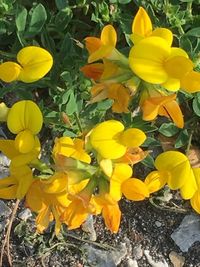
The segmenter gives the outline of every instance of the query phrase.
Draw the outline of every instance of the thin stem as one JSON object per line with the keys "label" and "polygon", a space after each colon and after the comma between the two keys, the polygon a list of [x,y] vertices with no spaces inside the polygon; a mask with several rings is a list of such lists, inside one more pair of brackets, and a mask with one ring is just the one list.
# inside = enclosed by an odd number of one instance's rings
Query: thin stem
{"label": "thin stem", "polygon": [[185,152],[186,154],[186,156],[188,156],[191,145],[193,135],[194,131],[195,130],[191,130],[191,132],[189,138],[187,147]]}
{"label": "thin stem", "polygon": [[83,130],[81,124],[80,119],[77,113],[78,112],[74,112],[75,119],[79,129],[82,134],[83,132]]}

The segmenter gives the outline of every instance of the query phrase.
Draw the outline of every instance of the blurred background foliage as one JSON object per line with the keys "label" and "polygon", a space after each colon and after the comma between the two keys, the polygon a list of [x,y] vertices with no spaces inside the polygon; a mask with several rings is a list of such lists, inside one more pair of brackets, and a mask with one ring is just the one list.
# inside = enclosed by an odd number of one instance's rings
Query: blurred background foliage
{"label": "blurred background foliage", "polygon": [[[87,52],[84,48],[84,38],[88,36],[99,36],[104,25],[111,23],[117,31],[118,37],[117,47],[127,55],[131,44],[129,38],[132,21],[137,11],[139,6],[143,6],[150,16],[155,27],[166,27],[172,30],[174,34],[174,46],[179,46],[186,50],[195,63],[196,68],[199,69],[200,38],[200,0],[146,0],[102,0],[97,1],[81,0],[30,1],[26,0],[0,0],[0,57],[3,62],[14,58],[21,47],[32,45],[38,45],[45,48],[52,53],[54,60],[54,65],[50,75],[35,83],[25,84],[18,82],[7,84],[1,83],[0,98],[9,105],[16,99],[35,99],[44,112],[46,126],[51,129],[48,138],[64,134],[72,137],[78,135],[81,131],[86,132],[95,124],[106,118],[119,118],[129,127],[133,126],[139,127],[147,133],[149,137],[145,145],[152,146],[159,145],[155,134],[160,133],[168,137],[176,136],[175,148],[186,147],[194,132],[192,129],[198,125],[200,113],[200,93],[192,94],[179,93],[178,97],[183,106],[186,123],[184,129],[178,129],[171,122],[165,121],[151,123],[142,121],[141,115],[133,116],[131,114],[113,115],[110,109],[112,100],[108,100],[90,105],[86,105],[90,98],[91,81],[83,76],[79,69],[87,63]],[[129,110],[133,113],[137,106],[133,99]]]}

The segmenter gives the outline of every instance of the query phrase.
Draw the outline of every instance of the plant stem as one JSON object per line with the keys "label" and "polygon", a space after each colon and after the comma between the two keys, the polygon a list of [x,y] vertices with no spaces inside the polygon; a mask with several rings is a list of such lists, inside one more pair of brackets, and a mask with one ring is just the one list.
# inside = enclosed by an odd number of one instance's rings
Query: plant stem
{"label": "plant stem", "polygon": [[82,134],[83,130],[81,124],[80,119],[77,113],[78,112],[74,112],[75,119],[79,129]]}

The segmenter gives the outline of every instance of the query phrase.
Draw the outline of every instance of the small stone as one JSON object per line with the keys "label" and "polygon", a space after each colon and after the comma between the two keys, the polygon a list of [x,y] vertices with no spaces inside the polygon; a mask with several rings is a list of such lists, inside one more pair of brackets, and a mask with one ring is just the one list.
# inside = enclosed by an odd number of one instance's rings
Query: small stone
{"label": "small stone", "polygon": [[142,248],[142,245],[141,244],[135,247],[133,247],[133,257],[137,260],[141,259],[143,256],[143,252],[144,252]]}
{"label": "small stone", "polygon": [[88,233],[89,235],[89,240],[94,241],[96,241],[97,238],[95,229],[94,228],[94,224],[93,217],[94,216],[90,215],[86,218],[88,219],[82,224],[82,230]]}
{"label": "small stone", "polygon": [[12,212],[10,208],[8,207],[7,206],[1,199],[0,202],[0,217],[8,217],[11,213]]}
{"label": "small stone", "polygon": [[129,258],[127,261],[127,265],[125,266],[130,267],[138,267],[138,264],[136,260],[134,259]]}
{"label": "small stone", "polygon": [[162,223],[158,221],[155,221],[155,225],[158,227],[161,227],[162,225]]}
{"label": "small stone", "polygon": [[172,233],[171,237],[179,248],[180,248],[182,252],[187,252],[190,247],[197,241],[200,241],[200,217],[194,214],[190,214],[192,215],[186,215],[182,221],[179,227]]}
{"label": "small stone", "polygon": [[21,211],[18,215],[19,218],[24,221],[28,221],[26,220],[32,216],[31,210],[27,208],[25,210]]}
{"label": "small stone", "polygon": [[146,257],[149,264],[153,267],[169,267],[169,266],[165,260],[164,258],[162,261],[154,261],[152,257],[149,253],[150,253],[149,250],[144,250],[144,253]]}
{"label": "small stone", "polygon": [[173,265],[173,267],[183,267],[185,261],[185,257],[184,257],[173,251],[171,251],[169,255],[169,257]]}
{"label": "small stone", "polygon": [[86,244],[83,246],[89,265],[97,267],[115,267],[119,264],[120,264],[122,260],[127,254],[127,249],[125,244],[123,243],[121,243],[118,249],[111,251],[106,251],[92,247],[91,245]]}

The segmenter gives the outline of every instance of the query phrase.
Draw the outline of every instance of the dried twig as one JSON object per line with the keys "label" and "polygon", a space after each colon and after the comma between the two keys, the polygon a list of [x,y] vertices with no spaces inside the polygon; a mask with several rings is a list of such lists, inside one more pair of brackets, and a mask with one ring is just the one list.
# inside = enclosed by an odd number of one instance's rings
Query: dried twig
{"label": "dried twig", "polygon": [[3,258],[5,250],[5,246],[6,248],[6,250],[8,262],[11,267],[12,265],[12,260],[10,252],[10,235],[13,222],[19,205],[20,201],[21,200],[17,200],[13,209],[9,222],[6,233],[2,246],[1,250],[0,263],[0,267],[4,266],[3,265]]}

